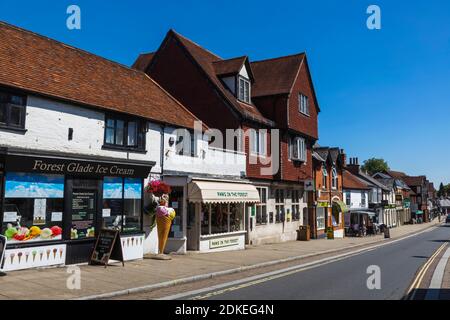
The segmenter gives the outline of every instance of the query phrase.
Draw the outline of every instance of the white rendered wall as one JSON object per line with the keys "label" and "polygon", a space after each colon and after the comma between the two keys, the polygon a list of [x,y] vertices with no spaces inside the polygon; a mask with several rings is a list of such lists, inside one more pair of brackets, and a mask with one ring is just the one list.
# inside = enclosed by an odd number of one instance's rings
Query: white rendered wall
{"label": "white rendered wall", "polygon": [[[368,191],[352,190],[346,189],[342,192],[344,192],[344,199],[346,199],[346,196],[349,192],[350,194],[351,205],[349,207],[350,211],[352,209],[367,209],[368,207]],[[361,206],[361,201],[362,199],[361,192],[364,192],[366,196],[366,201],[365,206]]]}
{"label": "white rendered wall", "polygon": [[[27,102],[26,133],[19,133],[0,130],[0,145],[29,149],[60,152],[78,155],[85,155],[145,161],[155,161],[156,165],[151,172],[161,172],[160,161],[160,130],[158,125],[150,123],[146,139],[147,146],[145,154],[120,151],[102,150],[104,139],[105,116],[103,112],[59,102],[34,96],[28,96]],[[73,127],[73,140],[68,140],[68,129]]]}

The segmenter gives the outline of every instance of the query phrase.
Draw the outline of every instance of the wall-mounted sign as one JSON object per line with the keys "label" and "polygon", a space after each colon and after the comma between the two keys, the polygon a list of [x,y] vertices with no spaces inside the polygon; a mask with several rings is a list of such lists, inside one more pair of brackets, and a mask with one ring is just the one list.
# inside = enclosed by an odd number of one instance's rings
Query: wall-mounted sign
{"label": "wall-mounted sign", "polygon": [[318,202],[317,205],[319,207],[329,207],[329,203],[327,202]]}
{"label": "wall-mounted sign", "polygon": [[214,249],[219,248],[233,246],[239,245],[239,237],[235,237],[231,238],[226,238],[216,239],[210,240],[210,241],[209,245],[210,249]]}
{"label": "wall-mounted sign", "polygon": [[43,173],[56,175],[61,174],[70,174],[96,177],[110,176],[131,177],[147,177],[151,169],[151,164],[147,165],[135,164],[123,164],[109,163],[98,161],[75,160],[59,158],[48,158],[8,155],[6,158],[6,170],[9,172],[20,172]]}
{"label": "wall-mounted sign", "polygon": [[314,183],[312,179],[307,179],[309,180],[305,180],[304,185],[305,192],[306,191],[314,191],[315,187],[314,189]]}

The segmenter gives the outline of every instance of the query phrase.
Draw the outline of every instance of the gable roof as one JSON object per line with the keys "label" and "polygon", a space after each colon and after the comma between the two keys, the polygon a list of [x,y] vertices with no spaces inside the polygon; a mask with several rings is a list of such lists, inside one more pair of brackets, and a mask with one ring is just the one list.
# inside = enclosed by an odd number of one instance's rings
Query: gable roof
{"label": "gable roof", "polygon": [[254,82],[254,78],[252,69],[247,56],[238,57],[226,60],[221,60],[213,62],[214,67],[216,71],[216,75],[221,77],[231,75],[235,75],[239,73],[243,67],[245,65],[251,81]]}
{"label": "gable roof", "polygon": [[152,53],[148,53],[140,54],[137,59],[133,64],[131,67],[131,68],[139,70],[145,72],[150,64],[155,54],[155,52],[150,52]]}
{"label": "gable roof", "polygon": [[395,171],[390,170],[386,171],[387,174],[394,178],[401,179],[403,177],[408,176],[404,173],[399,171]]}
{"label": "gable roof", "polygon": [[406,176],[401,178],[408,186],[421,186],[424,184],[425,180],[425,176]]}
{"label": "gable roof", "polygon": [[358,190],[370,190],[371,188],[368,184],[363,181],[356,176],[351,173],[347,170],[343,169],[343,176],[342,181],[343,185],[343,189]]}
{"label": "gable roof", "polygon": [[258,61],[252,62],[251,64],[255,78],[255,83],[252,87],[252,97],[258,97],[285,94],[290,94],[297,78],[301,67],[304,66],[308,69],[308,75],[315,104],[320,113],[320,108],[317,99],[313,83],[309,72],[309,68],[306,54],[304,53],[297,54],[281,57]]}
{"label": "gable roof", "polygon": [[385,191],[390,191],[390,188],[394,185],[390,186],[390,183],[387,185],[374,178],[367,174],[361,171],[360,172],[358,176],[367,182],[373,184],[373,185],[382,189]]}
{"label": "gable roof", "polygon": [[[172,30],[170,30],[167,34],[161,46],[162,48],[165,42],[170,38],[175,39],[187,53],[191,57],[207,78],[216,89],[223,99],[227,103],[231,106],[233,110],[246,120],[254,121],[272,127],[276,126],[274,122],[264,117],[258,109],[254,105],[241,102],[229,91],[216,74],[215,63],[223,61],[225,60],[190,40]],[[160,51],[158,50],[154,57],[157,57]],[[152,63],[150,63],[149,68],[151,68]],[[152,59],[153,62],[156,59]]]}
{"label": "gable roof", "polygon": [[297,77],[298,72],[305,56],[304,52],[299,54],[259,61],[253,62],[251,64],[254,73],[257,80],[252,89],[252,97],[264,96],[282,94],[289,94],[294,83]]}
{"label": "gable roof", "polygon": [[21,89],[28,92],[92,107],[129,114],[160,122],[188,128],[194,128],[194,121],[199,120],[147,75],[141,72],[51,39],[5,23],[0,21],[0,85]]}

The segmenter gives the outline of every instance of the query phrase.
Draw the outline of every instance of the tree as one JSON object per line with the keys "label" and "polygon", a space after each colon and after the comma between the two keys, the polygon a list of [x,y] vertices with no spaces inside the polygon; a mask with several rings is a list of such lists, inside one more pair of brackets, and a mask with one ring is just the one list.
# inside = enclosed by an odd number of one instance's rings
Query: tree
{"label": "tree", "polygon": [[363,165],[361,169],[372,175],[378,172],[390,170],[390,169],[387,163],[384,159],[370,158],[372,159],[365,160]]}
{"label": "tree", "polygon": [[446,192],[446,189],[448,188],[444,187],[444,185],[441,181],[438,192],[437,191],[437,195],[439,198],[445,196]]}

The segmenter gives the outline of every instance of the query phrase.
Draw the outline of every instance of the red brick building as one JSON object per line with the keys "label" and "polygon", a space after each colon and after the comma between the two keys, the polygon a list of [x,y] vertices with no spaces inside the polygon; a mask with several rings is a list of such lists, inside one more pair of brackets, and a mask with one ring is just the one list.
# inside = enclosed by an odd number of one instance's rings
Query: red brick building
{"label": "red brick building", "polygon": [[325,235],[327,227],[332,227],[334,231],[335,237],[344,237],[344,215],[346,208],[343,197],[343,172],[346,162],[346,157],[343,150],[338,148],[318,147],[313,150],[313,160],[315,192],[314,199],[315,206],[310,212],[310,217],[309,222],[312,238],[319,238]]}
{"label": "red brick building", "polygon": [[312,147],[318,138],[318,129],[317,118],[320,111],[316,98],[306,55],[304,53],[256,62],[251,62],[247,56],[228,59],[224,59],[175,32],[170,30],[156,52],[140,55],[133,67],[146,72],[210,128],[216,128],[225,134],[228,129],[236,130],[241,129],[235,136],[236,144],[226,139],[226,147],[244,151],[247,155],[247,177],[256,185],[261,196],[261,203],[248,211],[248,243],[259,243],[290,240],[296,239],[298,226],[308,224],[308,196],[304,189],[305,183],[311,184],[313,176]]}

